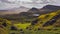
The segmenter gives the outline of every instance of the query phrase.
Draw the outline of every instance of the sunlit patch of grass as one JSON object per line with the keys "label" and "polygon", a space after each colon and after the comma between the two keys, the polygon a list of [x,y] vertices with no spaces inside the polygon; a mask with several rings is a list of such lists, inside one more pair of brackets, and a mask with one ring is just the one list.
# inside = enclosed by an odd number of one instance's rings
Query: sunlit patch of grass
{"label": "sunlit patch of grass", "polygon": [[22,29],[26,29],[26,26],[27,28],[30,24],[31,26],[31,23],[27,23],[21,24],[23,23],[17,23],[19,24],[15,24],[13,25],[19,29],[21,28]]}

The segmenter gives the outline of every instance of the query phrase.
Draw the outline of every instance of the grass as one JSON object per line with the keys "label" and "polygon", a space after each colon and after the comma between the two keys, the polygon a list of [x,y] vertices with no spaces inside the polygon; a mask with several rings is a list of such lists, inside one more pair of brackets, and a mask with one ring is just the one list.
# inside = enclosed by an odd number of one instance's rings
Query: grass
{"label": "grass", "polygon": [[31,26],[31,23],[27,23],[21,24],[23,23],[17,23],[19,24],[15,24],[13,25],[19,29],[21,28],[22,29],[26,29],[26,26],[27,28],[30,24]]}
{"label": "grass", "polygon": [[[57,31],[56,29],[56,31],[52,29],[53,30],[35,30],[37,31],[29,30],[23,30],[24,33],[23,34],[56,34],[60,34],[60,29],[59,27]],[[15,32],[17,34],[22,34],[21,32],[22,31],[12,31]]]}

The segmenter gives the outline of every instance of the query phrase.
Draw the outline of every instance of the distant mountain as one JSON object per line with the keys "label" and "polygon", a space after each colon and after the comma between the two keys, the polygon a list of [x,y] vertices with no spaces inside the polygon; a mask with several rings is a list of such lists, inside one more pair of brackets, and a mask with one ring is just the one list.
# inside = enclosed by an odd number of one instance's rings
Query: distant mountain
{"label": "distant mountain", "polygon": [[23,12],[25,12],[30,9],[22,6],[18,8],[14,8],[9,10],[0,10],[0,15],[11,14],[17,14]]}
{"label": "distant mountain", "polygon": [[50,5],[47,5],[41,9],[47,9],[55,11],[53,10],[59,10],[60,8],[60,6]]}
{"label": "distant mountain", "polygon": [[[24,7],[16,8],[15,8],[11,10],[2,10],[0,11],[0,15],[3,14],[4,14],[2,17],[1,15],[0,17],[10,20],[15,21],[26,22],[30,22],[36,19],[37,19],[38,16],[42,14],[46,14],[60,9],[58,5],[55,9],[55,6],[51,5],[47,5],[47,6],[42,7],[44,8],[39,9],[34,7],[30,9]],[[7,14],[6,16],[5,14]],[[46,7],[46,8],[45,9],[45,7]],[[51,9],[51,7],[52,7],[52,8]]]}
{"label": "distant mountain", "polygon": [[[30,16],[28,17],[37,16],[41,14],[44,14],[49,13],[53,11],[59,10],[60,8],[60,6],[48,5],[44,6],[43,8],[39,9],[34,7],[30,9],[26,8],[22,6],[21,7],[17,9],[15,8],[17,10],[13,11],[15,10],[11,11],[7,11],[10,13],[11,12],[15,13],[13,12],[17,13],[18,11],[19,14],[16,15],[21,16],[26,16],[26,17]],[[27,11],[27,9],[28,9],[28,10]],[[22,12],[20,12],[20,11],[21,11]],[[1,13],[0,12],[0,14],[1,14]]]}
{"label": "distant mountain", "polygon": [[55,11],[60,9],[60,6],[51,5],[48,5],[44,6],[44,7],[39,10],[41,11]]}
{"label": "distant mountain", "polygon": [[34,7],[27,11],[28,12],[30,12],[36,14],[44,14],[49,13],[53,11],[59,10],[60,8],[60,6],[48,5],[44,6],[43,8],[39,9]]}
{"label": "distant mountain", "polygon": [[17,14],[23,12],[25,12],[30,13],[28,12],[35,14],[44,14],[49,13],[53,11],[59,10],[60,8],[60,6],[48,5],[44,6],[44,7],[40,9],[34,7],[30,8],[32,9],[28,8],[22,6],[18,8],[14,8],[10,10],[0,10],[0,15],[9,14]]}
{"label": "distant mountain", "polygon": [[43,14],[49,13],[53,11],[60,10],[60,6],[48,5],[44,6],[43,8],[39,9],[40,13]]}
{"label": "distant mountain", "polygon": [[31,7],[31,9],[26,12],[29,12],[35,14],[40,14],[40,12],[38,8],[33,7],[32,9]]}
{"label": "distant mountain", "polygon": [[29,11],[28,9],[28,12],[38,12],[39,10],[38,9],[33,7],[33,9],[32,7]]}
{"label": "distant mountain", "polygon": [[32,8],[26,12],[36,13],[40,12],[38,9],[33,7],[34,8]]}

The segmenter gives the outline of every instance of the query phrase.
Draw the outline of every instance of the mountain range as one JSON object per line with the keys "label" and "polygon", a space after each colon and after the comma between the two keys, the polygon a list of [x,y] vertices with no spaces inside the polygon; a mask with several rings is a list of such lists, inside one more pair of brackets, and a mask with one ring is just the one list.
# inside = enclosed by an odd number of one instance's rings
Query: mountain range
{"label": "mountain range", "polygon": [[34,7],[30,9],[25,7],[21,7],[16,9],[17,8],[10,10],[0,10],[0,17],[10,20],[14,20],[21,21],[32,21],[36,19],[36,18],[42,14],[46,14],[57,10],[60,10],[60,6],[47,5],[42,8],[40,9]]}
{"label": "mountain range", "polygon": [[27,8],[22,6],[18,8],[16,8],[9,10],[0,10],[0,15],[11,14],[17,14],[23,12],[28,12],[41,14],[46,13],[50,13],[48,12],[59,10],[60,8],[60,6],[48,5],[44,6],[43,8],[39,9],[34,7],[30,9],[31,8]]}

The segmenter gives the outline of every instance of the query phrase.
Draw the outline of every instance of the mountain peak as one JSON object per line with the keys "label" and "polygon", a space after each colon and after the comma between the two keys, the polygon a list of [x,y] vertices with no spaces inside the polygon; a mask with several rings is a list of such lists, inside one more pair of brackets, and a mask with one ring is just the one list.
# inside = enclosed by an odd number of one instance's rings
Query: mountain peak
{"label": "mountain peak", "polygon": [[54,10],[59,10],[60,8],[60,6],[51,5],[47,5],[43,7],[43,9],[47,9]]}
{"label": "mountain peak", "polygon": [[39,9],[38,9],[34,7],[29,10],[28,11],[28,12],[35,13],[39,13],[40,12]]}
{"label": "mountain peak", "polygon": [[40,11],[36,8],[35,7],[31,8],[28,12],[33,12]]}

